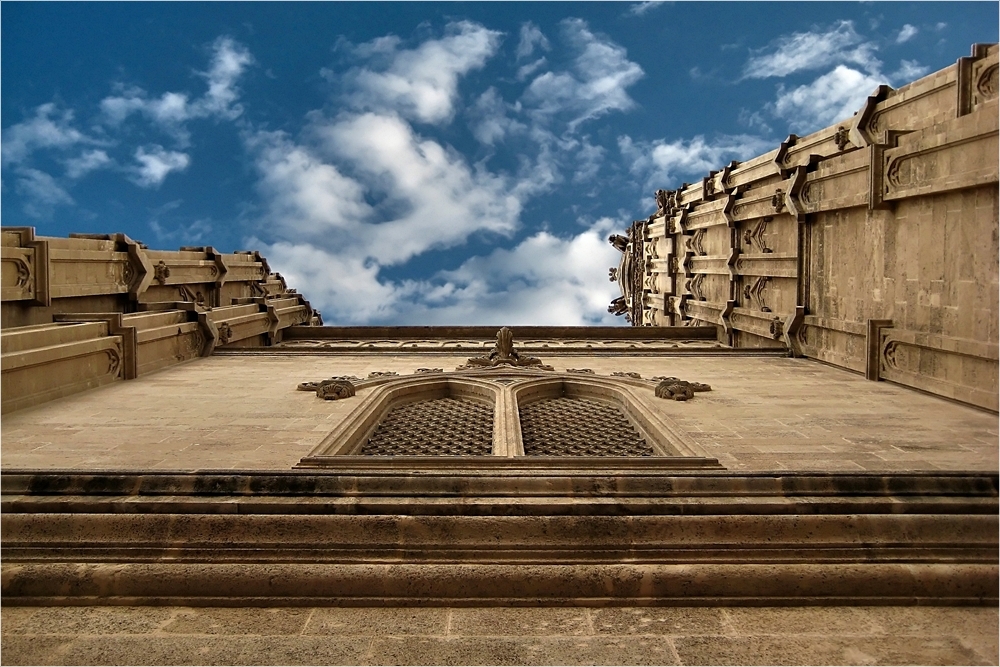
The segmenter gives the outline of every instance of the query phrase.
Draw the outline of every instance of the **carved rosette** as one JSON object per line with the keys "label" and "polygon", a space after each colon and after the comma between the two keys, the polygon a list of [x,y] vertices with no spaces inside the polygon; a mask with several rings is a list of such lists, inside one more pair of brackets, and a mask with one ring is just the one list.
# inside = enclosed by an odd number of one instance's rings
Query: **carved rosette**
{"label": "carved rosette", "polygon": [[218,334],[218,345],[224,345],[229,343],[232,338],[233,332],[231,327],[227,322],[222,322],[217,326]]}

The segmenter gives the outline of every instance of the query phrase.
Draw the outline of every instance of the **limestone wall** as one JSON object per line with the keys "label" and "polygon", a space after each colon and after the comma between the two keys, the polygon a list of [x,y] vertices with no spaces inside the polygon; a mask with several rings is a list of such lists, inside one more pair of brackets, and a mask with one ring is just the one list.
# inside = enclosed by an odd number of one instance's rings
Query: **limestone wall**
{"label": "limestone wall", "polygon": [[632,226],[621,271],[632,269],[636,276],[619,276],[634,325],[716,324],[721,341],[739,348],[779,348],[865,374],[870,380],[885,379],[996,411],[998,407],[998,165],[997,46],[975,45],[971,57],[897,90],[882,85],[853,117],[802,138],[792,135],[773,151],[743,163],[733,163],[675,191],[658,191],[656,213]]}
{"label": "limestone wall", "polygon": [[[331,401],[295,389],[299,383],[332,377],[388,372],[413,377],[418,368],[434,367],[450,370],[466,362],[470,354],[307,354],[300,351],[292,354],[215,355],[124,383],[111,383],[91,391],[3,416],[3,469],[82,469],[173,470],[218,469],[289,470],[307,456],[375,389],[362,387],[353,398]],[[649,357],[543,356],[557,371],[585,367],[606,379],[616,372],[633,372],[645,377],[672,376],[713,386],[685,403],[654,398],[652,383],[645,391],[661,415],[677,425],[701,452],[733,471],[827,470],[832,471],[997,470],[997,419],[988,413],[890,384],[866,382],[862,377],[803,358],[703,356]]]}
{"label": "limestone wall", "polygon": [[219,253],[210,247],[186,248],[173,252],[153,251],[123,235],[76,235],[69,238],[36,237],[33,228],[10,227],[2,229],[2,272],[0,349],[2,353],[2,408],[5,413],[119,380],[128,379],[211,353],[216,346],[263,346],[280,340],[281,332],[291,326],[322,321],[301,296],[288,289],[280,275],[271,273],[264,258],[255,252]]}

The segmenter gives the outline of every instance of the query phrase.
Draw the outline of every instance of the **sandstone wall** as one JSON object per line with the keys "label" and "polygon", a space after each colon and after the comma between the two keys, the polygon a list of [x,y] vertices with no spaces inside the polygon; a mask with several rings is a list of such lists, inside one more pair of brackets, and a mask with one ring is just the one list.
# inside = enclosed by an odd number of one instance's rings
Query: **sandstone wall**
{"label": "sandstone wall", "polygon": [[998,407],[998,167],[997,46],[974,45],[972,56],[898,90],[881,85],[854,117],[804,137],[791,136],[773,151],[743,163],[733,163],[675,191],[658,193],[658,211],[631,227],[623,272],[632,266],[635,276],[620,276],[634,325],[716,324],[721,341],[739,348],[779,348],[865,374],[870,380],[884,379],[996,411]]}

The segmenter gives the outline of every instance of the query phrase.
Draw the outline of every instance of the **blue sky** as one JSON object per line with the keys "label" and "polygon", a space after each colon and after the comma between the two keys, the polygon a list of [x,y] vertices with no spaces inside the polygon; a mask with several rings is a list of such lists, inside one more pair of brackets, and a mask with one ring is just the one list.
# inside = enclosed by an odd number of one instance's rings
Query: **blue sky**
{"label": "blue sky", "polygon": [[898,86],[966,57],[973,42],[997,42],[998,3],[545,3],[2,3],[1,8],[2,223],[35,226],[40,235],[123,232],[157,249],[209,244],[224,251],[256,248],[334,324],[625,324],[605,311],[615,292],[606,269],[618,260],[605,237],[653,211],[652,191],[701,178],[708,170],[770,150],[791,132],[803,135],[851,115],[880,82]]}

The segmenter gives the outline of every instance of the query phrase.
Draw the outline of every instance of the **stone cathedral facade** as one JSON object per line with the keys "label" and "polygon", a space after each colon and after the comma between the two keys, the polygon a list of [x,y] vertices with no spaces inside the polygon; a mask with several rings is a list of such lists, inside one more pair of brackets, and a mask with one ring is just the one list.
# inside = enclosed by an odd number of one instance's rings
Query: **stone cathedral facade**
{"label": "stone cathedral facade", "polygon": [[157,252],[124,235],[45,237],[28,228],[2,229],[2,659],[5,664],[674,664],[845,663],[997,664],[998,617],[998,49],[994,44],[901,89],[879,88],[853,117],[672,191],[655,192],[655,212],[609,240],[623,254],[609,275],[622,290],[610,307],[633,327],[332,327],[255,252],[221,253],[207,246]]}

